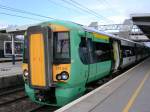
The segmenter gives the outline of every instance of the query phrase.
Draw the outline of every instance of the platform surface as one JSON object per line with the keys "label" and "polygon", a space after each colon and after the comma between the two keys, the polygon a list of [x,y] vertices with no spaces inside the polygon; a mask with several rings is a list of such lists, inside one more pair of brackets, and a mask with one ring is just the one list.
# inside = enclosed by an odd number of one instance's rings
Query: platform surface
{"label": "platform surface", "polygon": [[149,58],[132,68],[126,72],[120,75],[119,76],[100,87],[91,92],[86,95],[83,96],[67,105],[63,107],[56,111],[57,112],[150,112],[150,58]]}
{"label": "platform surface", "polygon": [[[10,58],[0,58],[0,61],[12,61],[12,60],[11,56]],[[15,57],[16,62],[18,60],[22,60],[22,57]]]}
{"label": "platform surface", "polygon": [[22,74],[22,71],[21,66],[22,62],[20,61],[21,62],[16,62],[14,66],[12,63],[13,62],[10,62],[0,63],[0,77],[4,77],[9,76],[18,75]]}

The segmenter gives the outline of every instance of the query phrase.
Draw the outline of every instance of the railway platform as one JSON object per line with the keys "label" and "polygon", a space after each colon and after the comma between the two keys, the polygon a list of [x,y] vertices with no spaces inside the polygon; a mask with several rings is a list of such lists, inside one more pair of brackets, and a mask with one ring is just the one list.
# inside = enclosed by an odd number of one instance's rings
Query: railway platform
{"label": "railway platform", "polygon": [[150,112],[150,65],[150,57],[139,64],[122,74],[110,81],[102,86],[83,96],[67,105],[63,107],[58,110],[55,111],[58,112]]}
{"label": "railway platform", "polygon": [[[8,62],[12,61],[12,60],[11,56],[10,58],[0,58],[0,62]],[[17,57],[16,56],[15,61],[21,61],[22,59],[22,57]]]}
{"label": "railway platform", "polygon": [[3,63],[0,63],[0,77],[3,77],[17,75],[22,74],[22,71],[21,66],[22,62],[16,62],[15,66],[14,64],[13,66],[12,62],[7,62]]}
{"label": "railway platform", "polygon": [[14,64],[13,66],[12,62],[7,62],[3,63],[0,63],[0,89],[13,86],[19,85],[23,84],[22,74],[21,63],[23,62],[16,62],[15,66]]}

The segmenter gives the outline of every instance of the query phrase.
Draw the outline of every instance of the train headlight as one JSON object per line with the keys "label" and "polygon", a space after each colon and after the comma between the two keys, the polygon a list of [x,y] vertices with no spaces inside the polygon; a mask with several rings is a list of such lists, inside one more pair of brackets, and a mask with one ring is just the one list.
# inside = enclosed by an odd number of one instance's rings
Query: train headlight
{"label": "train headlight", "polygon": [[27,78],[29,74],[30,73],[26,70],[25,69],[23,73],[24,77],[26,77]]}
{"label": "train headlight", "polygon": [[56,79],[59,80],[65,80],[69,79],[69,75],[68,72],[64,71],[63,72],[57,75],[56,74]]}
{"label": "train headlight", "polygon": [[56,77],[57,80],[61,80],[61,75],[59,73]]}
{"label": "train headlight", "polygon": [[66,72],[62,72],[61,75],[62,76],[62,80],[67,80],[69,78],[69,74]]}

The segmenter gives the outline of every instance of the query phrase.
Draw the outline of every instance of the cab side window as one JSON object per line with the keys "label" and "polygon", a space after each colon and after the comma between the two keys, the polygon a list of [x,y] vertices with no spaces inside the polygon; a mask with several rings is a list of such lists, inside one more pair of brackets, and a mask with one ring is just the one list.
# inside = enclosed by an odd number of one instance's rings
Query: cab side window
{"label": "cab side window", "polygon": [[79,45],[79,55],[81,60],[83,64],[89,64],[90,63],[89,54],[89,50],[88,50],[86,37],[81,37],[81,41]]}

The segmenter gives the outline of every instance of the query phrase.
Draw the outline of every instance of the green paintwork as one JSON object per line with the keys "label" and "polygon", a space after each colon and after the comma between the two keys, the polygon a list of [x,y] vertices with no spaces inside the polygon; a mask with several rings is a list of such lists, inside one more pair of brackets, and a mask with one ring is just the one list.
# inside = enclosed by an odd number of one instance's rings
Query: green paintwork
{"label": "green paintwork", "polygon": [[33,102],[34,101],[35,101],[34,89],[30,88],[28,84],[25,84],[25,90],[27,94]]}
{"label": "green paintwork", "polygon": [[[57,21],[57,20],[55,21],[45,22],[37,25],[46,26],[48,26],[48,24],[55,24],[62,25],[67,28],[70,29],[70,35],[71,53],[71,72],[69,80],[68,79],[67,83],[59,82],[57,84],[58,87],[56,87],[55,96],[56,96],[57,104],[55,105],[60,106],[61,106],[75,99],[80,96],[84,93],[86,89],[85,87],[86,83],[96,80],[109,74],[111,69],[111,60],[109,61],[99,63],[95,64],[85,65],[81,62],[79,55],[79,49],[80,37],[85,37],[85,34],[89,38],[95,39],[93,40],[96,41],[109,43],[108,41],[101,39],[94,38],[93,34],[91,33],[85,33],[85,32],[85,30],[79,25],[71,22],[63,21]],[[46,103],[40,102],[35,100],[34,94],[34,90],[27,85],[25,85],[25,88],[28,95],[33,101],[43,104],[45,104],[49,105],[49,104],[45,102]],[[89,65],[90,67],[90,68],[88,67]]]}

